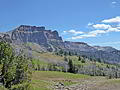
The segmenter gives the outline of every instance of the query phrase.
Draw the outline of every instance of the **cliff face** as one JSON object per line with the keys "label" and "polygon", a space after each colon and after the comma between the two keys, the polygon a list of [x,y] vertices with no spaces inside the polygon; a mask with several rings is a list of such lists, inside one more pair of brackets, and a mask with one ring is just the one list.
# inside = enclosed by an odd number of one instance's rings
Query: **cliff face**
{"label": "cliff face", "polygon": [[7,42],[12,43],[12,41],[9,35],[10,34],[0,33],[0,41],[4,41]]}
{"label": "cliff face", "polygon": [[63,42],[62,38],[60,37],[57,31],[45,30],[45,27],[41,27],[31,26],[21,25],[21,26],[12,31],[11,35],[11,39],[14,41],[20,43],[18,42],[28,43],[26,42],[36,43],[47,48],[50,52],[51,51],[55,50],[52,44],[54,44],[52,43],[59,45],[57,46],[61,46]]}

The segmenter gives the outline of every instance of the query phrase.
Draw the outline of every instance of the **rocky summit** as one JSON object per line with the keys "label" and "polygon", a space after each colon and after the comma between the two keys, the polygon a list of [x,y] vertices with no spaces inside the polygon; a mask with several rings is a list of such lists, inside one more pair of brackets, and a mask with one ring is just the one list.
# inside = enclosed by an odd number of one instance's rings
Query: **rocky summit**
{"label": "rocky summit", "polygon": [[27,43],[29,42],[38,44],[44,47],[49,51],[55,51],[55,47],[51,45],[53,44],[57,44],[55,45],[61,46],[63,44],[63,40],[62,39],[59,35],[57,31],[45,30],[45,27],[39,27],[33,26],[21,25],[21,26],[13,30],[10,35],[12,40],[13,41],[17,43],[21,42],[23,43]]}
{"label": "rocky summit", "polygon": [[[64,50],[62,51],[77,53],[79,55],[84,55],[88,57],[88,58],[92,58],[99,59],[102,61],[109,63],[120,63],[120,59],[119,61],[120,55],[120,51],[115,49],[116,48],[108,47],[92,46],[88,45],[87,43],[81,42],[76,42],[64,41],[63,42],[62,37],[60,37],[57,31],[50,30],[46,30],[44,26],[39,27],[26,25],[21,25],[13,30],[5,33],[0,33],[0,40],[3,40],[8,42],[16,46],[18,45],[23,47],[25,43],[30,43],[34,44],[37,48],[37,51],[54,52],[56,52],[60,50]],[[32,48],[29,47],[29,50],[32,50]]]}

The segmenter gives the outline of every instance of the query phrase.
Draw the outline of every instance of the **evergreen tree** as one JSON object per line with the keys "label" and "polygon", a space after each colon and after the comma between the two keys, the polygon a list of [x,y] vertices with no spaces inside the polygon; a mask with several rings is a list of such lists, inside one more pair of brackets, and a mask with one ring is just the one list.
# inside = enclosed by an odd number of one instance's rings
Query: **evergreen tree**
{"label": "evergreen tree", "polygon": [[28,82],[29,84],[31,74],[32,74],[30,70],[29,69],[28,63],[27,60],[28,62],[27,58],[26,58],[22,56],[15,56],[15,53],[14,53],[12,48],[8,43],[4,42],[0,42],[0,75],[1,81],[0,81],[3,85],[3,86],[7,88],[11,88],[12,85],[21,84],[25,82]]}
{"label": "evergreen tree", "polygon": [[85,60],[83,58],[81,62],[84,63],[85,63]]}
{"label": "evergreen tree", "polygon": [[68,54],[65,50],[64,55],[65,56],[69,55]]}
{"label": "evergreen tree", "polygon": [[69,50],[69,56],[72,56],[71,52]]}
{"label": "evergreen tree", "polygon": [[78,60],[79,61],[81,61],[81,57],[79,55]]}
{"label": "evergreen tree", "polygon": [[68,72],[73,73],[74,73],[74,66],[72,60],[70,59],[68,63],[69,67],[69,68]]}
{"label": "evergreen tree", "polygon": [[64,57],[64,61],[68,62],[68,60],[66,56]]}
{"label": "evergreen tree", "polygon": [[59,52],[60,56],[61,55],[63,54],[63,50],[61,49]]}

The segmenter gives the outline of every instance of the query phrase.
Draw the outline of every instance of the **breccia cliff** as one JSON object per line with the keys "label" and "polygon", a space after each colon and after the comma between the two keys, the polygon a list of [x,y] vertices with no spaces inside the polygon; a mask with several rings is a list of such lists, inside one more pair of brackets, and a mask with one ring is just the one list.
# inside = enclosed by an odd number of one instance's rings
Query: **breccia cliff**
{"label": "breccia cliff", "polygon": [[[32,43],[36,43],[40,45],[41,45],[41,46],[46,48],[46,50],[51,51],[55,51],[56,49],[57,48],[53,46],[56,45],[60,47],[63,45],[63,41],[61,37],[59,35],[57,31],[45,30],[45,27],[39,27],[33,26],[21,25],[21,26],[12,31],[11,36],[10,34],[12,41],[13,41],[17,43],[21,42],[22,43],[26,43],[30,42]],[[53,44],[55,45],[52,45]]]}

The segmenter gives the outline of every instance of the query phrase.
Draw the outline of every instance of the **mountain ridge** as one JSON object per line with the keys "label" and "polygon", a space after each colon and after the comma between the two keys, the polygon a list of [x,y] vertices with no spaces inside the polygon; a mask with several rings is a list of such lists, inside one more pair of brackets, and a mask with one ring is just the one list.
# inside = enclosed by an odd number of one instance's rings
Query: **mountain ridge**
{"label": "mountain ridge", "polygon": [[18,45],[22,43],[24,44],[25,43],[35,43],[41,46],[43,48],[39,50],[41,50],[50,52],[56,52],[62,49],[63,50],[69,52],[73,52],[78,54],[79,55],[85,55],[90,58],[101,59],[101,61],[103,61],[109,63],[120,63],[120,59],[119,61],[120,55],[120,51],[114,48],[110,47],[91,46],[86,43],[82,42],[75,42],[67,41],[63,41],[62,36],[61,38],[59,34],[56,30],[54,31],[50,30],[46,30],[44,26],[39,27],[26,25],[22,25],[18,27],[11,31],[7,32],[4,34],[0,34],[0,38],[3,39],[8,42],[12,43],[16,45]]}

